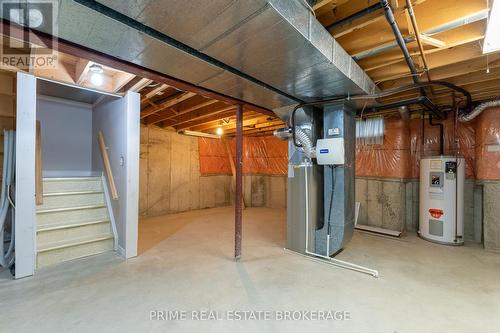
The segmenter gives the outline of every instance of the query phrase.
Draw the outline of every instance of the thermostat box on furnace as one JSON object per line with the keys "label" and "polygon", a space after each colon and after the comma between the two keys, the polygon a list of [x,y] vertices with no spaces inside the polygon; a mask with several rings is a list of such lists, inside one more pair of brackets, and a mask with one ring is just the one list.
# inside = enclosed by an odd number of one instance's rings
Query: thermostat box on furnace
{"label": "thermostat box on furnace", "polygon": [[344,138],[328,138],[326,139],[318,139],[316,147],[316,157],[318,165],[342,165],[345,163],[344,142]]}

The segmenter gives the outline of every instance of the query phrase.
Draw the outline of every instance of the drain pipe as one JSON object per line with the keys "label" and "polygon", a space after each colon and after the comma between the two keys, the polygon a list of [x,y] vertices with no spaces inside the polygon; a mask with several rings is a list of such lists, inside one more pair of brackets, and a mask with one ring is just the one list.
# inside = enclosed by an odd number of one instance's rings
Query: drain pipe
{"label": "drain pipe", "polygon": [[433,118],[431,113],[429,116],[429,125],[432,126],[439,126],[440,132],[440,140],[439,144],[440,154],[442,157],[444,154],[444,127],[442,123],[433,123]]}
{"label": "drain pipe", "polygon": [[[411,57],[404,38],[403,37],[395,19],[394,14],[389,4],[388,0],[379,0],[384,10],[385,16],[395,36],[396,41],[400,48],[404,56],[406,62],[409,68],[412,75],[412,78],[415,83],[419,83],[418,72],[412,58]],[[422,95],[426,96],[425,89],[421,88]]]}

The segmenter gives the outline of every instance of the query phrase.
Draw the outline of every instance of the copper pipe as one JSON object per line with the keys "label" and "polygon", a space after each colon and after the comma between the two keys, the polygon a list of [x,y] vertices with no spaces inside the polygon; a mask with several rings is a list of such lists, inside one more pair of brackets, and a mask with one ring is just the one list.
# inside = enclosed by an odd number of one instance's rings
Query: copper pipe
{"label": "copper pipe", "polygon": [[[406,0],[407,7],[408,13],[409,14],[412,26],[415,33],[415,36],[423,62],[425,69],[426,75],[428,79],[428,82],[432,80],[430,75],[428,66],[426,58],[424,51],[423,45],[420,38],[420,32],[417,24],[416,19],[411,1],[412,0]],[[430,88],[431,90],[431,94],[432,92],[432,88]]]}

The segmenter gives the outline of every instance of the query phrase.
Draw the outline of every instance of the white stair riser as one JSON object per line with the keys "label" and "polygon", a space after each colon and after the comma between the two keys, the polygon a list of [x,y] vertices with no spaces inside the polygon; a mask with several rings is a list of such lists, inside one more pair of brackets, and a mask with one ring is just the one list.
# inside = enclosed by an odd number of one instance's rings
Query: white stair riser
{"label": "white stair riser", "polygon": [[45,179],[43,183],[43,193],[57,193],[68,192],[91,191],[102,191],[101,178],[90,178],[85,180],[71,179],[67,179],[55,180]]}
{"label": "white stair riser", "polygon": [[58,195],[56,196],[44,196],[42,205],[37,206],[37,210],[51,209],[56,208],[65,208],[79,206],[102,205],[105,203],[104,194],[102,193],[89,193],[87,194]]}
{"label": "white stair riser", "polygon": [[72,240],[78,241],[77,240],[83,237],[93,237],[97,238],[101,235],[106,234],[112,234],[111,226],[109,222],[100,223],[80,226],[76,227],[52,230],[45,231],[41,231],[37,233],[37,247],[41,249],[49,247],[49,244],[54,243],[65,242],[69,242]]}
{"label": "white stair riser", "polygon": [[103,240],[85,244],[77,245],[69,247],[43,252],[37,253],[37,267],[39,268],[47,266],[74,259],[80,258],[113,250],[113,239],[106,239],[108,240]]}
{"label": "white stair riser", "polygon": [[97,208],[76,210],[57,212],[41,213],[37,214],[37,226],[56,225],[66,225],[77,224],[82,222],[86,222],[109,219],[107,209],[106,207]]}

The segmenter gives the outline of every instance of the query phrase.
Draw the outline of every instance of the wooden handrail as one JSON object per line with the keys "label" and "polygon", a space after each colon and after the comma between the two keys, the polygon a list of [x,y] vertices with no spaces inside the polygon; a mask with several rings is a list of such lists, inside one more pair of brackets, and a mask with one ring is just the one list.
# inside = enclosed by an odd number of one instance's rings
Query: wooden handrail
{"label": "wooden handrail", "polygon": [[35,191],[36,205],[43,205],[43,187],[42,164],[42,158],[41,135],[41,130],[40,121],[36,121],[36,139],[35,162],[35,178],[36,176]]}
{"label": "wooden handrail", "polygon": [[109,158],[107,151],[107,148],[105,144],[104,137],[102,131],[99,131],[98,136],[98,141],[100,148],[102,158],[107,177],[106,177],[108,181],[111,193],[112,199],[117,201],[119,197],[118,194],[115,183]]}

